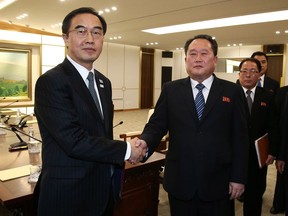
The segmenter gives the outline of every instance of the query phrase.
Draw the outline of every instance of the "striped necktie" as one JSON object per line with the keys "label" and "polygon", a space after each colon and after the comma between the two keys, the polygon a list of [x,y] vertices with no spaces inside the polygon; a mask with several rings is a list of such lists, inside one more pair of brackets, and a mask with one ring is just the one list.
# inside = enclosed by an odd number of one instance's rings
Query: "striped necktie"
{"label": "striped necktie", "polygon": [[199,91],[196,96],[195,101],[196,110],[198,115],[198,119],[200,120],[202,116],[205,104],[205,102],[204,97],[202,91],[204,87],[205,89],[205,86],[201,83],[200,83],[196,85],[196,87],[198,90]]}

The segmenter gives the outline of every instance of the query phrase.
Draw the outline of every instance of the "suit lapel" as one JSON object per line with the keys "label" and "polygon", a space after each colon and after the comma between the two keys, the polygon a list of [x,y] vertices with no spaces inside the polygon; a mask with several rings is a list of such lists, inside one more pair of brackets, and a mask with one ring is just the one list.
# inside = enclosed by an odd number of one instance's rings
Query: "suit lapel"
{"label": "suit lapel", "polygon": [[206,119],[205,118],[213,107],[215,103],[220,97],[221,93],[222,95],[223,88],[221,82],[219,80],[215,75],[214,78],[214,79],[210,89],[209,93],[205,106],[204,111],[202,116],[202,120]]}
{"label": "suit lapel", "polygon": [[198,117],[195,104],[194,97],[191,84],[190,77],[189,77],[183,81],[184,88],[182,93],[180,93],[181,97],[183,97],[183,102],[184,100],[188,108],[191,112],[193,117],[193,119],[198,120]]}
{"label": "suit lapel", "polygon": [[251,116],[253,116],[253,114],[257,109],[258,111],[258,107],[261,102],[262,96],[261,98],[261,93],[259,87],[256,87],[255,91],[254,100],[252,106],[251,112]]}
{"label": "suit lapel", "polygon": [[98,75],[99,72],[95,70],[94,69],[96,85],[98,89],[100,99],[102,107],[103,117],[104,115],[104,122],[106,131],[108,131],[109,125],[109,116],[107,112],[108,108],[107,106],[108,106],[107,98],[105,92],[105,87],[108,88],[108,86],[105,86],[104,80],[100,79]]}
{"label": "suit lapel", "polygon": [[75,91],[79,96],[79,97],[85,99],[82,101],[87,104],[87,108],[88,106],[90,110],[91,108],[91,114],[96,117],[96,118],[101,119],[101,118],[100,114],[92,97],[86,85],[81,76],[74,66],[70,63],[68,59],[65,59],[63,63],[63,67],[65,67],[65,70],[64,70],[70,78],[69,81],[70,79],[71,85],[77,90]]}

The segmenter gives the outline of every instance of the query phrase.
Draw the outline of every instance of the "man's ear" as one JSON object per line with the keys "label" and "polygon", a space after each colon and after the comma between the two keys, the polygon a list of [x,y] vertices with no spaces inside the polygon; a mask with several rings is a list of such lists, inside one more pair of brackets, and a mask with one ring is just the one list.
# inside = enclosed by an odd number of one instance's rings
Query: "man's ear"
{"label": "man's ear", "polygon": [[70,37],[68,35],[63,33],[62,36],[63,39],[66,47],[66,48],[70,47],[68,45],[69,43],[68,38]]}

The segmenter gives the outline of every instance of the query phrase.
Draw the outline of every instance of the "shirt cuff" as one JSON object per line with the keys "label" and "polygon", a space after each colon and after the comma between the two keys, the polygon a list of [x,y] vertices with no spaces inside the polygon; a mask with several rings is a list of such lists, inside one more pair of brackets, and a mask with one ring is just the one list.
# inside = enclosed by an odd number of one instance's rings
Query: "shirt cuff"
{"label": "shirt cuff", "polygon": [[129,142],[125,142],[127,143],[127,147],[125,157],[124,159],[125,161],[129,159],[131,155],[131,144]]}

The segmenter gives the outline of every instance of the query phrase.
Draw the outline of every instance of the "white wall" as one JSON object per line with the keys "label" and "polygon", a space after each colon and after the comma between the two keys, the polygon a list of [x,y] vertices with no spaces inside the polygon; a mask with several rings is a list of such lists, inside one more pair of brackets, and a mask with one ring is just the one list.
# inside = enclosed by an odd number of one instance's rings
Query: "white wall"
{"label": "white wall", "polygon": [[112,84],[113,95],[112,96],[113,101],[115,110],[130,109],[134,109],[139,108],[139,98],[140,93],[139,89],[140,85],[140,47],[120,44],[108,43],[104,43],[103,49],[99,59],[94,62],[94,67],[109,78]]}
{"label": "white wall", "polygon": [[[139,90],[140,82],[140,47],[124,45],[120,44],[104,43],[103,50],[98,60],[95,60],[94,67],[108,77],[112,81],[113,101],[116,109],[132,109],[139,108],[139,100],[140,94]],[[65,46],[62,37],[49,36],[0,30],[0,42],[4,44],[6,43],[12,44],[16,47],[25,44],[32,48],[32,68],[31,72],[32,76],[31,82],[32,90],[32,96],[31,101],[19,101],[16,106],[20,108],[21,112],[26,113],[33,113],[34,97],[34,90],[36,81],[39,76],[63,61],[65,57]]]}
{"label": "white wall", "polygon": [[[140,47],[120,44],[108,43],[105,42],[99,59],[94,62],[94,67],[108,77],[112,81],[113,95],[113,100],[116,110],[129,109],[137,109],[140,105]],[[27,44],[33,46],[32,53],[32,100],[28,102],[20,102],[16,105],[23,105],[23,112],[30,113],[33,111],[34,97],[34,89],[35,83],[39,75],[63,61],[65,54],[65,46],[61,37],[55,37],[24,33],[15,32],[0,30],[0,43]],[[153,101],[155,106],[161,91],[161,72],[162,66],[172,66],[172,80],[183,78],[188,76],[185,69],[185,56],[183,50],[177,50],[173,51],[173,59],[167,60],[162,59],[162,50],[156,49],[154,55],[154,90]],[[253,46],[227,47],[219,47],[218,55],[219,59],[230,58],[242,58],[249,57],[254,51],[263,50],[261,45]],[[282,85],[288,85],[288,69],[287,65],[288,59],[288,44],[286,44],[284,58],[284,63]],[[215,74],[221,78],[229,80],[233,82],[238,78],[238,74],[217,73]]]}

